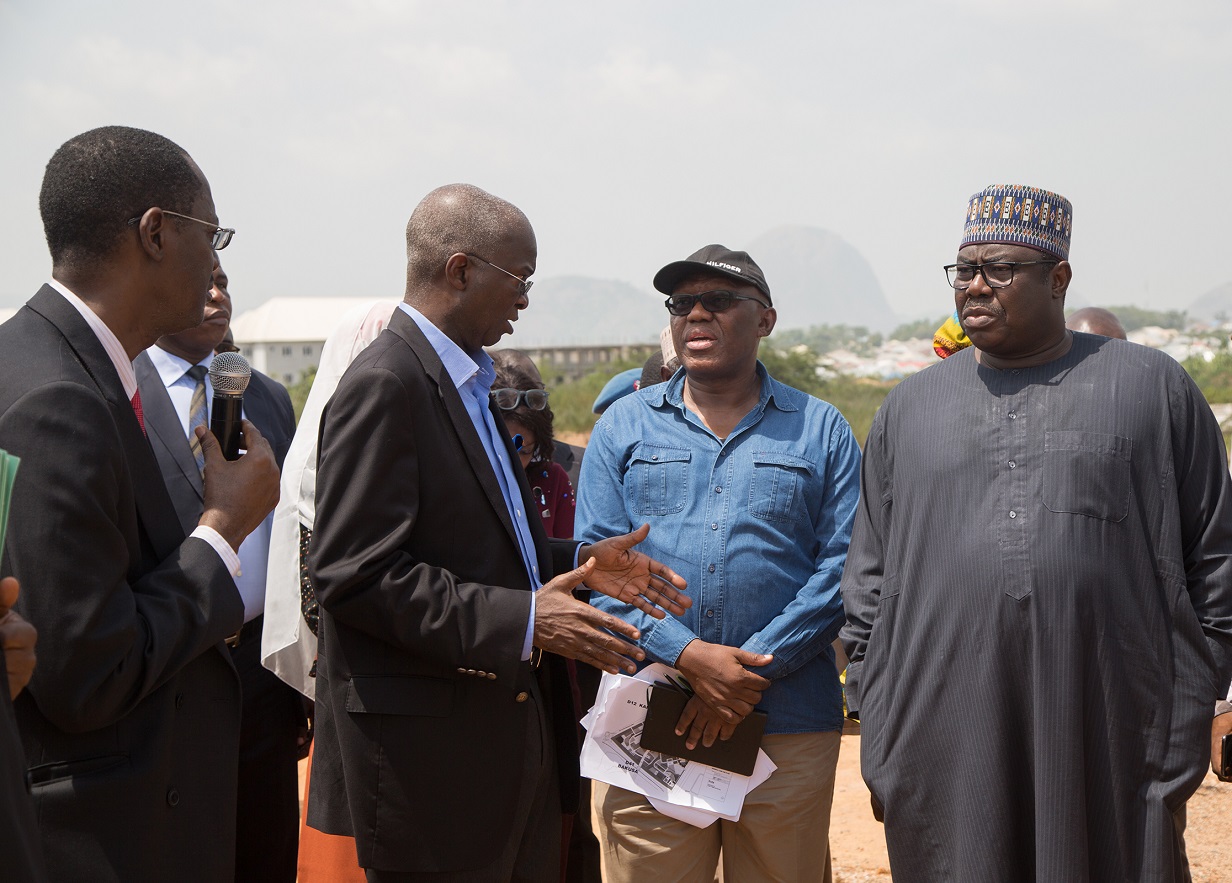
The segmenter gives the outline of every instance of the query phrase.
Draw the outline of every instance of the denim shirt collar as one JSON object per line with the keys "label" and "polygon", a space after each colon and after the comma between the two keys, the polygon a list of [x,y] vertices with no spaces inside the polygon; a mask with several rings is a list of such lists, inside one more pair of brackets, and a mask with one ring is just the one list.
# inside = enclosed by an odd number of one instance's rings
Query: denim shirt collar
{"label": "denim shirt collar", "polygon": [[[800,406],[796,399],[798,393],[790,388],[785,386],[770,376],[759,359],[756,364],[756,371],[761,383],[761,390],[758,404],[751,413],[755,421],[759,420],[767,405],[772,404],[777,410],[787,413],[798,411]],[[686,371],[681,367],[666,383],[656,385],[650,388],[649,397],[651,406],[660,409],[671,406],[686,414],[687,408],[683,400],[683,390]]]}

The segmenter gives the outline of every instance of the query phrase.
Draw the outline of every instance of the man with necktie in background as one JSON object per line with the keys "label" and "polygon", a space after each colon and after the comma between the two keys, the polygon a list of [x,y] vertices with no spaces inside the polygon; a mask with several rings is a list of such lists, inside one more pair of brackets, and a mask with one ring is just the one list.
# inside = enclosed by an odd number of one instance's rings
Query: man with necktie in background
{"label": "man with necktie in background", "polygon": [[[263,602],[272,514],[246,539],[238,551],[242,571],[236,579],[242,594],[258,603],[254,610],[246,607],[245,626],[228,644],[241,681],[242,696],[236,838],[236,880],[258,883],[295,883],[298,837],[297,738],[307,722],[299,694],[261,665],[260,654]],[[134,361],[150,441],[177,515],[187,532],[202,512],[204,456],[194,427],[210,425],[213,390],[208,374],[216,349],[228,330],[232,309],[227,277],[216,256],[209,299],[200,325],[163,337]],[[270,443],[280,469],[295,429],[294,413],[286,388],[255,370],[243,396],[244,416],[255,424]]]}

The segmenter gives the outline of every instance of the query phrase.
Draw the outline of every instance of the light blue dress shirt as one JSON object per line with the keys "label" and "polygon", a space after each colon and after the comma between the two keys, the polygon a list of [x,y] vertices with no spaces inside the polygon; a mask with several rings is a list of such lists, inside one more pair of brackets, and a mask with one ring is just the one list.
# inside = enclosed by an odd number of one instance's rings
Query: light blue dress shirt
{"label": "light blue dress shirt", "polygon": [[839,585],[859,494],[860,450],[846,421],[833,406],[771,379],[760,362],[761,399],[724,441],[717,438],[683,402],[683,370],[666,383],[648,387],[616,402],[596,424],[583,462],[578,491],[577,538],[583,542],[622,533],[649,522],[652,530],[639,549],[687,578],[693,605],[681,616],[658,620],[609,597],[596,595],[591,603],[637,626],[647,658],[673,665],[688,642],[697,639],[775,656],[769,665],[749,669],[772,680],[758,708],[768,714],[767,733],[819,732],[842,729],[842,701],[831,644],[844,620]]}
{"label": "light blue dress shirt", "polygon": [[493,360],[482,350],[475,354],[468,354],[442,332],[420,312],[404,302],[398,305],[415,322],[441,360],[457,390],[492,466],[513,523],[532,590],[530,615],[521,658],[529,658],[531,654],[535,608],[534,591],[542,586],[537,556],[525,508],[504,439],[489,408],[489,396],[495,373]]}
{"label": "light blue dress shirt", "polygon": [[[263,614],[269,549],[273,518],[272,511],[255,530],[245,538],[237,551],[241,571],[233,577],[245,605],[245,623]],[[193,364],[154,345],[146,351],[166,388],[187,440],[191,401],[196,384],[186,373]],[[213,396],[212,386],[208,373],[205,379],[205,388],[207,407],[207,421],[212,414]],[[199,363],[208,370],[215,356],[211,353]]]}

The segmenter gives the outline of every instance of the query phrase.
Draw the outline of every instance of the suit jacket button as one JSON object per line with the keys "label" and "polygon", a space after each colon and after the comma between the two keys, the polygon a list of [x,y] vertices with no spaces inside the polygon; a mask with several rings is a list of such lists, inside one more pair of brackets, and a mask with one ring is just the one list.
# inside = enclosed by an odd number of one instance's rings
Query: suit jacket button
{"label": "suit jacket button", "polygon": [[476,675],[481,678],[486,678],[487,674],[486,672],[481,670],[477,670]]}
{"label": "suit jacket button", "polygon": [[169,806],[173,807],[177,806],[180,801],[179,791],[174,788],[170,788],[167,793],[166,799]]}
{"label": "suit jacket button", "polygon": [[529,695],[527,692],[523,691],[518,693],[515,697],[515,702],[521,703],[526,701]]}
{"label": "suit jacket button", "polygon": [[476,674],[476,670],[472,669],[468,669],[466,673],[470,675],[474,675]]}
{"label": "suit jacket button", "polygon": [[487,679],[491,680],[495,680],[496,678],[496,674],[492,672],[488,672],[486,675]]}
{"label": "suit jacket button", "polygon": [[463,668],[464,667],[460,667],[456,669],[457,673],[463,674],[467,674],[467,669]]}

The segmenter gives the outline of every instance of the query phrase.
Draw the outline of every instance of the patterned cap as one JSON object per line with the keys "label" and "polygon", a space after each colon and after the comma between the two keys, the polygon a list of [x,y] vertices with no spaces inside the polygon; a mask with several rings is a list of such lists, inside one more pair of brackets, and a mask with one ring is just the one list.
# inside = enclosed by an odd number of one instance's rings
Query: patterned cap
{"label": "patterned cap", "polygon": [[1069,201],[1056,193],[1025,185],[992,185],[971,197],[968,204],[961,247],[978,243],[1000,243],[1026,246],[1049,253],[1063,260],[1068,260],[1072,221],[1072,207]]}

